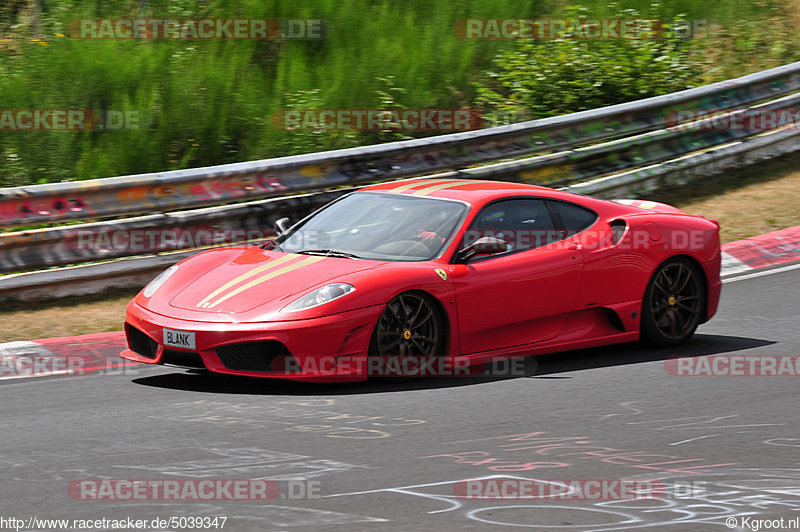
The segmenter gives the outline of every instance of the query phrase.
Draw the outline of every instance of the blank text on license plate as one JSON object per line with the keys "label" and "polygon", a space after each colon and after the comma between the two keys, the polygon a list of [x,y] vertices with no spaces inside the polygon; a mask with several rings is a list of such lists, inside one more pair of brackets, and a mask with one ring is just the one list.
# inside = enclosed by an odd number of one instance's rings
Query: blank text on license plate
{"label": "blank text on license plate", "polygon": [[185,349],[196,349],[195,332],[175,330],[167,328],[163,328],[163,342],[165,346],[182,348]]}

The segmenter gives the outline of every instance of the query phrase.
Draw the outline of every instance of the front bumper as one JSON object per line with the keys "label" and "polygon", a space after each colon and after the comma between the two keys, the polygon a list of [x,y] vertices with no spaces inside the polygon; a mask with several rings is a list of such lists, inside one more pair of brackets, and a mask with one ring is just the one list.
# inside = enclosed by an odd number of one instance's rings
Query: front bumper
{"label": "front bumper", "polygon": [[[216,373],[306,381],[336,382],[366,380],[366,364],[372,331],[383,309],[382,305],[368,307],[334,315],[304,320],[258,323],[218,323],[183,320],[156,314],[131,301],[127,309],[126,324],[128,348],[121,353],[122,357],[136,362],[154,364],[175,364],[187,367],[202,367]],[[189,350],[164,346],[163,328],[195,332],[196,350]],[[226,354],[241,345],[253,364],[241,364]],[[203,364],[180,363],[194,358]],[[152,350],[142,348],[142,343],[152,345]],[[270,357],[266,359],[257,360],[258,357]]]}

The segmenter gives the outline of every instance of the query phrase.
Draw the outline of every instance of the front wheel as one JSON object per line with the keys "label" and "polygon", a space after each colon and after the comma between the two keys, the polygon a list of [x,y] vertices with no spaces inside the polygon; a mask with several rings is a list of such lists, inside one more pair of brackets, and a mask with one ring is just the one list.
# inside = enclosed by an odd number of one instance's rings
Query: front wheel
{"label": "front wheel", "polygon": [[417,363],[422,359],[444,355],[445,331],[444,321],[435,303],[430,296],[419,292],[405,292],[392,299],[382,313],[374,330],[370,345],[370,358],[382,368],[399,367],[405,359],[415,359]]}
{"label": "front wheel", "polygon": [[684,343],[692,336],[701,320],[705,307],[704,285],[699,269],[686,258],[676,257],[667,260],[658,267],[647,285],[642,307],[641,338],[647,343],[659,346],[674,346]]}

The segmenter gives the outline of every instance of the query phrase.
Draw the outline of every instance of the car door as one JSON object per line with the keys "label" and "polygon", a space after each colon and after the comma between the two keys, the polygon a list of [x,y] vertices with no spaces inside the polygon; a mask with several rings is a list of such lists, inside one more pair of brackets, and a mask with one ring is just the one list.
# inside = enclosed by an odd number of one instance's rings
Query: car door
{"label": "car door", "polygon": [[494,202],[484,207],[475,218],[465,234],[465,240],[474,240],[483,236],[499,237],[507,242],[507,251],[492,255],[476,257],[464,264],[456,264],[452,270],[456,294],[460,346],[462,354],[467,354],[527,344],[551,339],[558,334],[568,313],[572,311],[581,284],[582,258],[580,247],[573,237],[564,238],[564,234],[554,222],[545,200],[534,198],[515,198]]}

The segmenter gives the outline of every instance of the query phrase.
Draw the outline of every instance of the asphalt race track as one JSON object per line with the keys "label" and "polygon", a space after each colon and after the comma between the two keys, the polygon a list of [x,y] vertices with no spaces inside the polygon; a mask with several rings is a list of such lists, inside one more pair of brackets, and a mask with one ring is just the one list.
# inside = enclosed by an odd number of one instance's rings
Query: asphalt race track
{"label": "asphalt race track", "polygon": [[[3,519],[141,519],[207,516],[225,518],[224,530],[523,530],[656,530],[662,531],[727,530],[726,519],[738,530],[751,530],[756,519],[784,519],[784,530],[800,515],[800,405],[797,376],[676,376],[674,356],[700,358],[752,356],[771,357],[800,354],[800,269],[726,282],[719,313],[682,349],[652,350],[633,344],[544,356],[534,377],[435,379],[347,385],[313,385],[209,376],[171,368],[134,366],[99,375],[1,381],[3,425],[0,438]],[[122,479],[171,480],[270,479],[271,501],[216,492],[213,500],[145,500],[147,496],[106,493],[106,500],[82,500]],[[527,500],[507,495],[488,499],[465,495],[468,479],[486,479],[476,484],[490,496],[492,486],[535,486],[549,490]],[[660,487],[651,498],[622,497],[613,480]],[[599,479],[610,490],[601,498],[588,489]],[[145,529],[184,530],[189,526],[149,526]],[[557,493],[567,484],[576,489],[569,498]]]}

